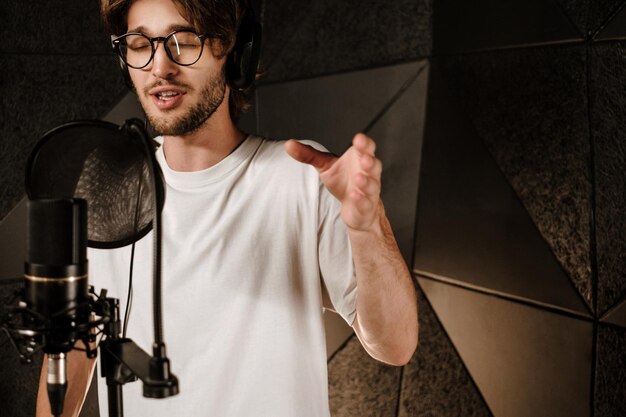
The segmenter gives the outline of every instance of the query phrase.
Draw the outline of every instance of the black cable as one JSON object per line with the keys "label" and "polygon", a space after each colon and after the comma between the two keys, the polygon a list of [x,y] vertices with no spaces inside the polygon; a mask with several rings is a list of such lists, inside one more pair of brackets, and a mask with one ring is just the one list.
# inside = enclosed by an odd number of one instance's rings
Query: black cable
{"label": "black cable", "polygon": [[[134,264],[135,248],[135,242],[133,242],[131,248],[131,254],[129,266],[129,278],[127,300],[124,315],[122,337],[126,338],[128,322],[132,305],[133,291],[133,285],[132,287],[133,279]],[[135,208],[133,228],[133,233],[137,234],[137,226],[138,222],[140,201],[143,169],[140,165],[138,168],[139,173],[138,178],[138,185]]]}
{"label": "black cable", "polygon": [[124,338],[126,338],[128,322],[132,305],[133,291],[132,283],[133,279],[134,262],[135,248],[135,242],[133,242],[131,249],[131,255],[129,269],[129,283],[128,287],[127,300],[124,314],[124,318],[122,336]]}

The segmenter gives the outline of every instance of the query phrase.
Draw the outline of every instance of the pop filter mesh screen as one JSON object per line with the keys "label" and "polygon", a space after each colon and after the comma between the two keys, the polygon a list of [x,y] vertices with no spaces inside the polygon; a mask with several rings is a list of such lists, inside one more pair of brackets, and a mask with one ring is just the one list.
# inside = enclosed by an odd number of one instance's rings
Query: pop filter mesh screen
{"label": "pop filter mesh screen", "polygon": [[99,121],[86,121],[66,124],[47,133],[36,146],[29,159],[26,177],[26,187],[29,198],[81,198],[86,200],[88,205],[88,245],[97,248],[114,248],[124,246],[139,240],[151,229],[154,199],[150,183],[150,176],[145,148],[138,136],[113,124]]}

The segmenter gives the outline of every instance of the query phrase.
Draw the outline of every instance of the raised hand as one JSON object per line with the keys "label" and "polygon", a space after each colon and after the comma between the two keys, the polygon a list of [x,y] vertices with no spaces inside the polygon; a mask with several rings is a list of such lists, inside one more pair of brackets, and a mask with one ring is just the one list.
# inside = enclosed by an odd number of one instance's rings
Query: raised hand
{"label": "raised hand", "polygon": [[378,220],[382,210],[380,199],[382,163],[375,156],[376,143],[364,134],[359,133],[353,138],[352,145],[344,154],[339,157],[329,153],[319,151],[307,145],[291,140],[284,145],[288,154],[299,162],[310,164],[317,169],[323,182],[327,188],[341,203],[341,215],[344,222],[350,229],[361,231],[369,231],[378,226]]}

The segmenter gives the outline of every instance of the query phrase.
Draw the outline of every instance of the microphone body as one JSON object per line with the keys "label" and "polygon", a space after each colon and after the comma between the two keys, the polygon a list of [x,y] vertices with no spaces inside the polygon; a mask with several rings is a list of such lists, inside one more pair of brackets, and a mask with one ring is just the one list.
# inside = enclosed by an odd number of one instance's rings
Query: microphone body
{"label": "microphone body", "polygon": [[42,338],[43,351],[47,354],[47,387],[52,413],[56,416],[60,416],[63,410],[65,394],[67,390],[66,355],[73,347],[77,339],[81,339],[88,332],[90,309],[89,305],[88,268],[86,255],[87,239],[87,203],[80,199],[40,199],[29,201],[27,207],[28,212],[27,225],[27,259],[25,263],[25,285],[24,300],[28,306],[38,317],[33,325],[43,327]]}

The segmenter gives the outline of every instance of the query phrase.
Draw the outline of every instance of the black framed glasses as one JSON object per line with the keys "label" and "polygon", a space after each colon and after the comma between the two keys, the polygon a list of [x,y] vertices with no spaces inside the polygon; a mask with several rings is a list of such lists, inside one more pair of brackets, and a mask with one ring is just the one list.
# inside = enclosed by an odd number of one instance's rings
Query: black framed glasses
{"label": "black framed glasses", "polygon": [[175,31],[164,37],[149,37],[141,33],[128,33],[112,39],[113,46],[118,54],[125,64],[134,69],[140,69],[145,67],[152,61],[156,49],[155,42],[163,42],[164,47],[167,55],[172,61],[181,66],[190,66],[197,62],[201,57],[206,37],[189,30]]}

